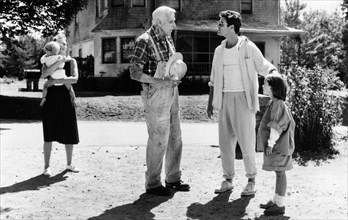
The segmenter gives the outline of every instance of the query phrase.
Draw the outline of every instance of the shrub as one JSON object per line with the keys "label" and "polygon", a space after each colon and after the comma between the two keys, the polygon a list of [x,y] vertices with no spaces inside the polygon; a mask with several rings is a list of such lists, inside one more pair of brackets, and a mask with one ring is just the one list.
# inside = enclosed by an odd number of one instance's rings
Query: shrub
{"label": "shrub", "polygon": [[343,101],[342,97],[330,94],[329,89],[336,88],[341,89],[343,84],[336,76],[337,72],[327,69],[323,69],[317,66],[312,70],[297,66],[291,66],[284,71],[288,77],[291,90],[290,89],[289,101],[291,105],[291,110],[296,123],[295,138],[295,157],[303,166],[310,160],[314,160],[318,163],[322,160],[330,159],[339,152],[333,148],[333,127],[339,123],[342,112],[342,107]]}
{"label": "shrub", "polygon": [[200,76],[186,76],[180,80],[182,81],[179,86],[179,91],[180,95],[190,95],[205,94],[209,94],[209,88],[208,83],[210,79],[209,80],[209,76],[204,76],[198,75]]}
{"label": "shrub", "polygon": [[5,107],[0,108],[0,118],[3,119],[18,119],[37,120],[41,120],[41,108],[39,104],[40,104],[41,98],[21,97],[16,97],[6,96],[0,95],[0,102],[2,106],[7,106]]}
{"label": "shrub", "polygon": [[116,79],[113,87],[115,92],[125,94],[140,94],[141,87],[141,83],[135,80],[130,79],[130,75],[129,68],[125,69],[121,72]]}
{"label": "shrub", "polygon": [[[209,92],[208,81],[209,83],[209,77],[201,76],[186,76],[180,81],[182,81],[179,86],[179,91],[180,95],[187,95],[204,94],[208,94]],[[114,89],[115,87],[114,91],[119,93],[134,94],[140,94],[141,87],[141,83],[137,81],[131,79],[130,76],[129,69],[125,69],[117,78],[115,82]]]}
{"label": "shrub", "polygon": [[94,58],[92,55],[88,55],[88,56],[83,58],[79,57],[74,57],[77,63],[79,72],[79,79],[88,78],[95,76],[94,75]]}

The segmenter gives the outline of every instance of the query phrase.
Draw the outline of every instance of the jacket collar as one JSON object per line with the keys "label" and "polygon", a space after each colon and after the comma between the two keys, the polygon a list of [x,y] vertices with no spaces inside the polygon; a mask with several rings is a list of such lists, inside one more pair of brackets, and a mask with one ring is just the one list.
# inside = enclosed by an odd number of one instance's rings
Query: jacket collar
{"label": "jacket collar", "polygon": [[149,30],[149,33],[154,40],[155,42],[164,41],[166,38],[166,36],[163,36],[159,34],[154,25],[152,25]]}
{"label": "jacket collar", "polygon": [[[237,48],[238,46],[238,50],[240,50],[241,46],[246,42],[249,40],[246,36],[238,36],[240,40],[238,43]],[[226,44],[227,40],[226,39],[221,42],[221,47],[224,48],[226,47]]]}

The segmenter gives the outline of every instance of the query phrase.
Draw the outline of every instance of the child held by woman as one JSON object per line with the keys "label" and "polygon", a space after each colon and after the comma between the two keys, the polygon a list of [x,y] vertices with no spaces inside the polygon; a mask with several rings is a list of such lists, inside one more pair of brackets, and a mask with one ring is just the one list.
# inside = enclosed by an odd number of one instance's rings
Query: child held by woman
{"label": "child held by woman", "polygon": [[[42,64],[46,64],[47,67],[51,67],[54,64],[60,59],[62,59],[62,55],[59,55],[60,51],[60,44],[54,41],[52,41],[47,43],[44,47],[46,54],[42,56],[40,60]],[[64,68],[65,63],[62,63],[58,68],[57,70],[52,73],[50,77],[54,79],[60,79],[67,78]],[[73,88],[70,84],[65,84],[70,94],[72,103],[76,106],[75,99],[75,94]],[[40,104],[41,108],[43,106],[46,100],[47,92],[47,88],[46,83],[43,89],[43,96],[41,101]]]}

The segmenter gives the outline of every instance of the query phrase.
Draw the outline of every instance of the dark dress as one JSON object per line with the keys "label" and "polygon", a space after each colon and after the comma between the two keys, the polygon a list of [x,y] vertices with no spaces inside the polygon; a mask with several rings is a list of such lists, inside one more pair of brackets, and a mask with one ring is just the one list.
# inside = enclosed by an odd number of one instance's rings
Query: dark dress
{"label": "dark dress", "polygon": [[[42,111],[43,133],[45,142],[51,142],[56,141],[62,144],[79,144],[79,139],[77,123],[75,107],[71,101],[70,95],[68,90],[65,85],[60,85],[58,86],[52,86],[48,88],[46,99]],[[64,67],[67,76],[70,76],[70,68],[71,66],[69,62],[67,62]]]}

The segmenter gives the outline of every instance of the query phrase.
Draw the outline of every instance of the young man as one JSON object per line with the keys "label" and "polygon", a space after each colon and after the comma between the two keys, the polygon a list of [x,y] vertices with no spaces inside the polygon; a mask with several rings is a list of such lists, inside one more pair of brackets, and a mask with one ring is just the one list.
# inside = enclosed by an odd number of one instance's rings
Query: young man
{"label": "young man", "polygon": [[234,166],[236,142],[238,141],[241,147],[246,174],[248,182],[242,193],[242,196],[254,195],[256,191],[255,186],[255,177],[257,173],[255,161],[255,146],[256,142],[255,138],[256,134],[255,129],[256,124],[255,113],[259,110],[258,95],[258,81],[257,72],[265,75],[277,69],[264,58],[262,54],[255,44],[243,36],[238,36],[242,22],[241,15],[237,12],[228,10],[220,12],[220,19],[218,27],[218,35],[227,38],[215,49],[210,80],[210,91],[207,111],[208,117],[212,117],[214,108],[219,110],[219,143],[223,172],[223,181],[220,188],[215,190],[215,193],[221,193],[232,189],[233,185],[232,181],[235,174],[235,170]]}
{"label": "young man", "polygon": [[[175,10],[166,6],[161,6],[154,11],[152,15],[152,26],[136,40],[134,53],[131,60],[130,77],[142,83],[142,88],[141,95],[145,110],[145,114],[149,136],[147,144],[146,157],[146,161],[147,169],[145,174],[146,180],[145,187],[147,193],[162,196],[170,196],[170,188],[182,191],[189,191],[189,185],[181,183],[181,175],[180,166],[182,150],[182,142],[179,115],[179,102],[178,85],[181,81],[164,77],[166,63],[175,52],[174,44],[170,34],[175,27]],[[164,154],[165,156],[165,176],[166,188],[161,185],[161,173]]]}

